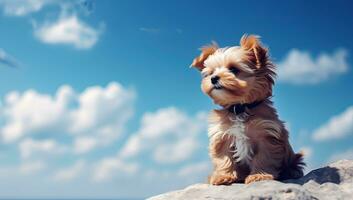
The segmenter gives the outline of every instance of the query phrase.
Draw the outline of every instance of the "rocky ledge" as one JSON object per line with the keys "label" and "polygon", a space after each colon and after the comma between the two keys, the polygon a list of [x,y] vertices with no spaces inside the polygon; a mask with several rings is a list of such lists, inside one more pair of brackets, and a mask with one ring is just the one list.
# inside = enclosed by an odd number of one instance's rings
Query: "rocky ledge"
{"label": "rocky ledge", "polygon": [[262,181],[253,183],[248,185],[242,184],[233,184],[229,186],[214,186],[207,184],[198,184],[192,185],[182,190],[174,191],[149,198],[149,200],[176,200],[211,199],[223,200],[238,199],[266,200],[285,199],[298,199],[302,200],[313,199],[320,199],[327,200],[342,199],[353,200],[353,160],[341,160],[324,167],[312,171],[302,178],[294,180],[288,180],[284,182],[274,181]]}

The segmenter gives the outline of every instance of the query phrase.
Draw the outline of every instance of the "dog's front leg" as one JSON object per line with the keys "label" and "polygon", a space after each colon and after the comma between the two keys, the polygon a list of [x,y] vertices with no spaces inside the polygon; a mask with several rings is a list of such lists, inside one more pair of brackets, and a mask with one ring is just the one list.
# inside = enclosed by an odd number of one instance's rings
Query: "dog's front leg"
{"label": "dog's front leg", "polygon": [[209,178],[209,183],[215,185],[226,185],[231,184],[236,181],[237,178],[234,169],[234,162],[232,156],[231,148],[232,142],[234,138],[232,136],[224,135],[223,136],[215,137],[210,139],[209,152],[212,161],[214,166],[214,169],[212,174]]}
{"label": "dog's front leg", "polygon": [[275,180],[278,178],[279,172],[285,151],[283,147],[279,144],[281,143],[276,144],[272,144],[265,140],[263,140],[261,144],[258,145],[258,151],[254,157],[252,159],[250,166],[250,174],[246,177],[245,182],[247,184],[254,182],[265,180]]}

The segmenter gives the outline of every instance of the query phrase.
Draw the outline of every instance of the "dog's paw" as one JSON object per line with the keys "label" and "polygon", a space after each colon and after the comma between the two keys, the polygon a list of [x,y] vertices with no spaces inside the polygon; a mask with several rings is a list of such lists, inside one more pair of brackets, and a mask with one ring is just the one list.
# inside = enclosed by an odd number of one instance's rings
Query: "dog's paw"
{"label": "dog's paw", "polygon": [[232,174],[216,174],[212,175],[209,179],[209,183],[213,185],[229,185],[235,182],[236,181],[236,177]]}
{"label": "dog's paw", "polygon": [[249,184],[254,182],[266,180],[274,180],[274,179],[273,175],[269,174],[254,174],[247,176],[247,178],[245,180],[245,184]]}

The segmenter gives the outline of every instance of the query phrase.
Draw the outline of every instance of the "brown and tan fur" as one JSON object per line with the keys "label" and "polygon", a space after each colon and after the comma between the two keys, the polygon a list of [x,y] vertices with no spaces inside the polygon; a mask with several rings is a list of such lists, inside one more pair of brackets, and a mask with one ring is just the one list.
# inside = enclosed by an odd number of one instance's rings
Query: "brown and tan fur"
{"label": "brown and tan fur", "polygon": [[[303,166],[302,155],[294,153],[288,141],[288,133],[283,123],[279,118],[270,98],[271,98],[275,75],[275,68],[268,56],[268,49],[261,44],[258,36],[245,35],[241,38],[240,46],[220,48],[215,43],[201,48],[202,54],[194,59],[192,66],[200,70],[203,76],[201,87],[203,92],[211,97],[215,103],[221,105],[223,109],[211,111],[209,119],[209,153],[214,166],[213,172],[209,178],[209,182],[214,185],[229,184],[236,182],[250,183],[263,180],[280,180],[303,177]],[[240,117],[227,110],[231,105],[238,104],[252,103],[257,101],[262,103],[251,109],[246,108],[244,117]],[[211,81],[216,75],[219,79],[215,85]]]}

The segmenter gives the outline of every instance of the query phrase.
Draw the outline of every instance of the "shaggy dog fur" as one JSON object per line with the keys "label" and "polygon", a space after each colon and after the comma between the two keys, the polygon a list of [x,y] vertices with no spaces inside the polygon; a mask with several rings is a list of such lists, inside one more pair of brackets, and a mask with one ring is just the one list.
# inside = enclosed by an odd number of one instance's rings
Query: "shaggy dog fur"
{"label": "shaggy dog fur", "polygon": [[271,100],[275,74],[275,68],[268,56],[268,49],[261,44],[258,36],[250,35],[241,37],[240,46],[220,48],[215,43],[201,48],[201,55],[195,58],[191,66],[200,70],[203,77],[201,87],[203,92],[212,98],[216,104],[220,105],[222,109],[211,111],[209,119],[209,153],[214,166],[213,172],[209,178],[209,182],[214,185],[229,184],[236,182],[242,182],[249,183],[264,180],[280,180],[303,177],[303,162],[302,155],[294,153],[288,141],[288,133],[283,123],[279,118]]}

